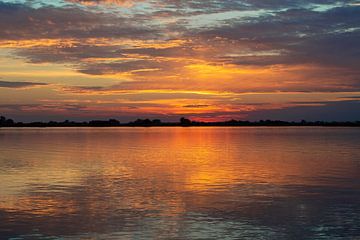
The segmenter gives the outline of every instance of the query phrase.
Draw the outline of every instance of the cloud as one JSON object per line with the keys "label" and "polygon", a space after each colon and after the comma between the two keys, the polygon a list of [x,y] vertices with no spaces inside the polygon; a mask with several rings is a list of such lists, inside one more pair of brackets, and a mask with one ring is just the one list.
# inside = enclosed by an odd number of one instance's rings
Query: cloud
{"label": "cloud", "polygon": [[[270,1],[250,0],[190,0],[186,1],[174,0],[127,1],[93,0],[70,0],[64,5],[53,4],[40,0],[38,5],[8,3],[0,2],[0,47],[7,57],[25,61],[27,69],[40,69],[48,72],[50,78],[54,66],[59,64],[71,71],[81,72],[81,79],[71,79],[71,84],[79,86],[66,87],[63,78],[49,90],[58,93],[57,100],[72,96],[76,98],[96,98],[98,102],[123,99],[129,101],[115,106],[98,105],[94,108],[86,107],[91,113],[99,112],[134,111],[128,114],[159,112],[166,114],[195,114],[199,117],[215,117],[244,116],[244,112],[260,109],[286,108],[298,103],[289,97],[280,104],[265,105],[266,99],[260,103],[254,99],[245,103],[240,100],[247,98],[236,94],[270,92],[279,94],[285,92],[317,93],[324,92],[356,92],[360,90],[360,51],[357,43],[360,36],[360,9],[354,5],[354,1],[316,0],[307,1],[299,0]],[[10,85],[14,88],[38,86],[42,84],[20,82]],[[1,70],[10,75],[16,75],[11,70]],[[82,83],[82,79],[89,79],[89,83]],[[318,102],[330,100],[324,97]],[[109,82],[101,82],[105,77]],[[10,83],[3,83],[8,88]]]}
{"label": "cloud", "polygon": [[319,12],[307,9],[291,9],[258,18],[253,18],[243,22],[234,19],[223,25],[209,29],[199,33],[208,39],[218,37],[238,42],[239,48],[242,44],[246,46],[253,52],[264,51],[269,50],[276,51],[281,54],[262,56],[245,56],[233,57],[233,62],[242,65],[248,65],[295,64],[312,63],[341,66],[356,66],[360,63],[359,55],[360,51],[357,47],[356,41],[360,36],[360,9],[351,7],[339,7],[323,12]]}
{"label": "cloud", "polygon": [[111,5],[116,5],[124,7],[131,7],[138,2],[140,2],[143,0],[68,0],[66,1],[70,2],[91,6],[102,4]]}
{"label": "cloud", "polygon": [[43,83],[29,82],[19,82],[1,81],[0,79],[0,88],[25,88],[36,87],[48,85],[47,83]]}
{"label": "cloud", "polygon": [[33,8],[26,5],[6,3],[0,2],[0,39],[5,40],[37,39],[66,38],[124,38],[143,38],[157,35],[157,30],[146,27],[139,21],[135,20],[130,17],[124,17],[108,13],[87,11],[83,9],[74,7],[59,8],[51,6],[47,6],[39,8]]}
{"label": "cloud", "polygon": [[344,101],[330,102],[332,101],[323,102],[314,106],[297,106],[286,108],[281,109],[269,110],[256,111],[249,113],[248,118],[254,120],[266,119],[275,120],[299,121],[303,119],[310,121],[360,121],[360,101]]}
{"label": "cloud", "polygon": [[209,105],[200,104],[196,105],[197,104],[193,105],[186,105],[182,107],[187,108],[205,108],[211,106]]}

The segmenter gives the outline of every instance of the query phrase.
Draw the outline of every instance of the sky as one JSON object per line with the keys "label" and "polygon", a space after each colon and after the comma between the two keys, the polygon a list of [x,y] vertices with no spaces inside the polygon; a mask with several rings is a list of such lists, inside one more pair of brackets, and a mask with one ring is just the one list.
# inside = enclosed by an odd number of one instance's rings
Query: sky
{"label": "sky", "polygon": [[158,118],[164,121],[174,121],[184,116],[198,121],[247,120],[268,119],[294,121],[302,120],[351,121],[360,120],[360,0],[337,1],[327,0],[138,0],[0,0],[0,114],[19,121],[82,120],[115,118],[125,122],[141,118]]}

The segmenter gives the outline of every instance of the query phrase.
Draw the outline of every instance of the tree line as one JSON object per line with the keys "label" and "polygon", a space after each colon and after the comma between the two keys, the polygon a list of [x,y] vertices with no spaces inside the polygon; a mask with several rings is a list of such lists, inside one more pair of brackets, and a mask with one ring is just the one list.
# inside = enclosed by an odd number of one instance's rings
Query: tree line
{"label": "tree line", "polygon": [[334,127],[338,126],[355,127],[360,127],[360,121],[348,121],[344,122],[330,121],[307,121],[303,120],[298,122],[294,121],[288,122],[289,121],[271,120],[249,121],[235,120],[212,122],[193,121],[187,118],[182,117],[178,122],[163,122],[159,119],[139,119],[126,123],[122,123],[116,119],[102,120],[96,120],[80,122],[66,120],[61,122],[54,121],[44,122],[28,122],[30,123],[16,122],[1,115],[0,120],[0,127],[163,127],[180,126],[184,127],[199,126],[328,126]]}

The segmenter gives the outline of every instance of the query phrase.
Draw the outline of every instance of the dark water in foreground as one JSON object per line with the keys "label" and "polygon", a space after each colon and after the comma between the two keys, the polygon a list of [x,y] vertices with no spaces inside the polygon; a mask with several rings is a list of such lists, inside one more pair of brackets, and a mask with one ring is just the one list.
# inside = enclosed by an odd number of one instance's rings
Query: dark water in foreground
{"label": "dark water in foreground", "polygon": [[360,128],[354,128],[105,128],[88,128],[64,129],[0,129],[0,239],[222,239],[360,239]]}

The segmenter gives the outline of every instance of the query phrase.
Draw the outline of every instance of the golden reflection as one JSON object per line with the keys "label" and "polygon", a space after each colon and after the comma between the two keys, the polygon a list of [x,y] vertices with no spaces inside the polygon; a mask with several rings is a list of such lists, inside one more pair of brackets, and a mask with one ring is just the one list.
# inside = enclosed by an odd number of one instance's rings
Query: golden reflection
{"label": "golden reflection", "polygon": [[[27,130],[20,132],[4,132],[1,138],[3,153],[0,159],[0,184],[2,191],[0,198],[0,209],[8,211],[26,211],[38,215],[74,214],[85,209],[90,214],[95,215],[108,209],[130,209],[134,211],[154,211],[163,216],[176,216],[186,212],[183,193],[189,192],[195,194],[226,193],[235,189],[242,191],[240,186],[244,185],[251,189],[257,184],[278,186],[278,190],[287,185],[323,185],[321,178],[325,174],[343,170],[344,165],[351,168],[351,163],[339,165],[337,158],[341,158],[341,152],[329,154],[327,144],[315,146],[305,138],[290,139],[273,133],[271,128],[205,128],[164,128],[70,129]],[[268,194],[262,190],[253,189],[254,194]],[[283,129],[291,136],[293,129]],[[13,153],[14,148],[23,149]],[[159,205],[165,206],[159,210]]]}

